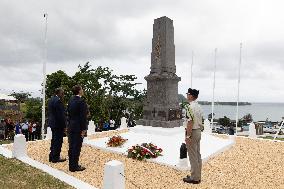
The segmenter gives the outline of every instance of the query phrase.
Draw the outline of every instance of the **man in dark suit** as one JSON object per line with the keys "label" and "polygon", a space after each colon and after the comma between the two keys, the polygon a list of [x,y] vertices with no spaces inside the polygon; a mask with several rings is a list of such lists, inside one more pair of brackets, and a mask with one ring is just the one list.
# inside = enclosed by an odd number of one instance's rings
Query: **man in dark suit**
{"label": "man in dark suit", "polygon": [[54,163],[66,161],[66,159],[64,159],[60,158],[60,156],[63,140],[64,132],[66,128],[66,124],[65,109],[63,102],[64,93],[63,89],[59,88],[55,90],[55,95],[49,100],[48,107],[48,126],[51,128],[52,132],[51,146],[50,147],[49,161]]}
{"label": "man in dark suit", "polygon": [[68,109],[69,123],[68,129],[69,137],[69,149],[68,153],[69,157],[69,170],[72,172],[85,170],[85,167],[80,166],[78,163],[82,145],[83,139],[86,134],[87,122],[87,106],[84,100],[81,98],[84,94],[81,86],[77,85],[75,86],[74,86],[72,90],[74,96],[69,100],[67,111]]}

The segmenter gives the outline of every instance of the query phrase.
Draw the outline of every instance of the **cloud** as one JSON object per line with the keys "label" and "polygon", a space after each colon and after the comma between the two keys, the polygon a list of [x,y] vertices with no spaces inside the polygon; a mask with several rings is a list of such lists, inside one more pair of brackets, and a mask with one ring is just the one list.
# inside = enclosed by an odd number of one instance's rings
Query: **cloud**
{"label": "cloud", "polygon": [[277,88],[277,83],[284,80],[283,74],[279,73],[283,67],[284,55],[283,50],[284,38],[283,33],[284,29],[283,25],[284,17],[282,9],[283,1],[248,1],[244,0],[236,1],[229,0],[209,1],[190,1],[182,0],[178,1],[162,0],[155,1],[111,0],[102,1],[96,0],[78,1],[80,0],[60,1],[26,0],[28,1],[2,0],[0,8],[0,67],[2,71],[0,84],[0,88],[26,89],[37,92],[41,89],[45,22],[42,14],[48,12],[47,55],[47,73],[62,69],[73,75],[78,65],[90,61],[95,66],[99,65],[111,67],[117,74],[135,74],[141,84],[141,88],[146,88],[144,77],[150,72],[150,60],[153,20],[158,17],[166,15],[174,20],[177,75],[183,78],[179,85],[179,92],[184,93],[190,84],[190,67],[192,56],[194,50],[193,84],[204,92],[200,97],[207,100],[211,100],[211,93],[214,63],[214,49],[218,47],[217,60],[216,84],[217,96],[221,99],[234,100],[236,92],[236,82],[238,75],[239,51],[239,42],[243,43],[242,55],[241,80],[242,89],[247,90],[246,95],[248,101],[256,99],[253,91],[257,91],[260,87],[265,91],[276,91],[273,99],[259,94],[258,101],[282,101],[283,90]]}

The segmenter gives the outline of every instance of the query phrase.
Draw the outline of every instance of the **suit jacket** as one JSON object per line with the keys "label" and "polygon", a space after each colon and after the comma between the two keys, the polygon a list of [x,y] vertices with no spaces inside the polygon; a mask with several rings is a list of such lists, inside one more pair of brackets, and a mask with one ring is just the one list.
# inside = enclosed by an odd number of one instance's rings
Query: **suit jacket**
{"label": "suit jacket", "polygon": [[51,128],[59,129],[63,129],[66,128],[66,121],[65,108],[63,103],[58,96],[54,96],[49,100],[48,105],[48,126]]}
{"label": "suit jacket", "polygon": [[81,97],[77,96],[73,96],[70,100],[68,104],[68,108],[67,108],[69,120],[69,131],[72,132],[80,132],[87,129],[87,106],[85,102]]}

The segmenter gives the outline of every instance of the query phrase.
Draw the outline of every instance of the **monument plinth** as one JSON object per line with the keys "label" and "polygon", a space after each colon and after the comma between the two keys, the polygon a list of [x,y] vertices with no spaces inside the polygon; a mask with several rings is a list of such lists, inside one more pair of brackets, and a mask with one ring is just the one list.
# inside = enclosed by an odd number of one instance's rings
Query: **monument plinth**
{"label": "monument plinth", "polygon": [[182,124],[181,117],[181,110],[178,101],[178,82],[182,79],[176,75],[175,56],[174,33],[173,21],[166,17],[162,17],[154,20],[153,31],[152,45],[151,60],[151,70],[149,75],[144,78],[147,82],[147,96],[144,102],[143,113],[143,119],[139,120],[138,123],[139,124],[147,126],[160,127],[165,127],[169,128],[174,127],[178,127]]}

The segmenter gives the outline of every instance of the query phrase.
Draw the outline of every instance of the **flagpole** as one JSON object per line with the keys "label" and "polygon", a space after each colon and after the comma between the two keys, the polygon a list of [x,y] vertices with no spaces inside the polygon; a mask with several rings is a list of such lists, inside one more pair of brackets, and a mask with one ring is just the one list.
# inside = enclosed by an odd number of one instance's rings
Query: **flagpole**
{"label": "flagpole", "polygon": [[238,74],[238,84],[237,99],[237,106],[236,121],[236,133],[235,133],[237,137],[238,118],[239,120],[239,98],[240,82],[240,73],[241,69],[242,55],[242,43],[240,43],[240,55],[239,59]]}
{"label": "flagpole", "polygon": [[41,127],[42,133],[42,139],[44,139],[44,134],[45,118],[45,97],[46,89],[45,91],[46,85],[46,69],[47,53],[47,24],[48,14],[46,13],[44,13],[45,23],[45,27],[44,40],[44,44],[43,61],[43,81],[42,98],[42,102],[43,100],[42,107],[42,129]]}
{"label": "flagpole", "polygon": [[191,89],[193,87],[192,85],[193,81],[192,83],[193,75],[193,64],[194,56],[193,58],[194,54],[192,50],[192,56],[191,69]]}
{"label": "flagpole", "polygon": [[211,109],[212,107],[211,120],[211,128],[213,128],[214,115],[214,111],[215,95],[215,80],[216,68],[217,52],[217,48],[215,48],[214,64],[214,70],[213,85],[213,90],[212,101],[212,105]]}

